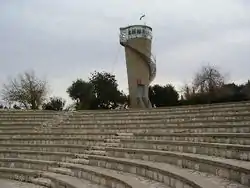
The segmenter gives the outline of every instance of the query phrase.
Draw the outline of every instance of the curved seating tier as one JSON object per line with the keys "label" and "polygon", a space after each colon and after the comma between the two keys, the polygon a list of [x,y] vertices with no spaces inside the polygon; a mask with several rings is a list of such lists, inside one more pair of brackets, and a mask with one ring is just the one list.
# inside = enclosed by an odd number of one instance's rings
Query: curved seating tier
{"label": "curved seating tier", "polygon": [[27,188],[42,188],[46,187],[57,188],[100,188],[104,187],[117,188],[225,188],[245,188],[250,187],[250,102],[246,102],[164,108],[133,110],[89,111],[67,112],[7,110],[0,110],[0,180],[6,184],[6,188],[11,185],[11,181],[26,182]]}

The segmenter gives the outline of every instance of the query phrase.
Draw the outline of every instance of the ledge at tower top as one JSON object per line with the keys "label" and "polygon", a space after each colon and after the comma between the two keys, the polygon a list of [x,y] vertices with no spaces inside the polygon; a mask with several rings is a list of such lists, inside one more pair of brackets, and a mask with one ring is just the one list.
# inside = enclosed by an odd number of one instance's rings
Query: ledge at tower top
{"label": "ledge at tower top", "polygon": [[149,99],[148,94],[148,89],[149,85],[154,79],[156,75],[156,62],[151,52],[152,36],[152,28],[148,26],[144,25],[131,25],[131,26],[120,28],[120,43],[125,49],[126,60],[129,90],[130,100],[130,108],[151,108],[152,106]]}

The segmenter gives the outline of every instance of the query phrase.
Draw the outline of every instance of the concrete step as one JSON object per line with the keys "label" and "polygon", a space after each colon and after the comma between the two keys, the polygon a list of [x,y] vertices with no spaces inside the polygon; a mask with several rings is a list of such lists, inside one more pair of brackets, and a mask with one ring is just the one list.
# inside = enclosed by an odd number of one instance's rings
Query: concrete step
{"label": "concrete step", "polygon": [[[192,187],[213,188],[230,188],[234,186],[238,188],[248,188],[249,185],[245,185],[216,176],[206,173],[202,174],[197,171],[194,172],[193,170],[181,168],[174,165],[166,164],[167,163],[147,161],[136,159],[129,159],[109,157],[94,156],[90,156],[90,165],[95,166],[116,170],[121,170],[119,171],[127,172],[144,176],[144,177],[163,182],[168,185],[172,187],[182,187],[188,186]],[[240,176],[246,176],[244,173]],[[249,183],[244,181],[242,182],[247,184]],[[245,180],[244,178],[241,180]]]}
{"label": "concrete step", "polygon": [[135,133],[134,135],[135,139],[157,140],[181,141],[198,142],[218,143],[231,144],[249,145],[250,143],[250,133],[194,133],[196,134],[190,133]]}
{"label": "concrete step", "polygon": [[54,168],[49,168],[48,171],[56,173],[60,173],[59,174],[61,173],[65,175],[72,176],[73,176],[73,171],[72,173],[71,169],[59,167],[57,168],[52,167]]}
{"label": "concrete step", "polygon": [[108,113],[102,112],[104,113],[98,113],[94,110],[91,114],[87,114],[83,112],[77,112],[73,114],[69,115],[61,113],[50,115],[46,115],[40,114],[40,115],[29,113],[31,114],[23,114],[17,115],[10,113],[4,114],[0,114],[0,118],[4,120],[12,120],[16,121],[31,120],[51,120],[56,118],[58,119],[63,118],[71,120],[73,119],[84,120],[91,118],[96,120],[111,119],[120,119],[120,118],[124,119],[128,118],[129,119],[136,117],[145,117],[143,118],[152,117],[164,118],[179,117],[200,117],[204,116],[206,117],[211,116],[238,115],[243,116],[243,114],[247,115],[250,111],[250,105],[247,106],[243,107],[239,107],[229,108],[231,107],[223,108],[216,108],[212,110],[200,109],[195,108],[192,110],[187,109],[189,108],[183,108],[182,110],[176,111],[172,110],[174,109],[173,107],[171,111],[166,111],[158,109],[144,111],[140,111],[138,110],[134,112],[125,112],[119,111],[115,113],[110,113],[110,110]]}
{"label": "concrete step", "polygon": [[[96,167],[89,166],[85,165],[81,165],[77,164],[75,165],[64,163],[64,166],[68,168],[77,173],[80,169],[80,171],[84,171],[85,173],[94,174],[95,176],[99,176],[106,177],[106,181],[103,182],[107,182],[107,179],[111,179],[113,182],[115,179],[120,181],[126,183],[126,186],[123,185],[117,186],[112,185],[112,186],[108,182],[109,186],[107,187],[125,187],[130,186],[128,187],[137,188],[171,188],[163,183],[162,183],[142,177],[143,176],[136,176],[132,174],[128,173],[122,173],[118,171]],[[86,174],[85,177],[87,177],[89,178]]]}
{"label": "concrete step", "polygon": [[183,125],[206,125],[215,124],[219,125],[223,124],[232,125],[240,125],[245,124],[249,125],[250,119],[249,120],[250,117],[246,117],[249,119],[234,119],[230,120],[221,118],[222,119],[210,120],[192,120],[178,121],[174,120],[172,121],[168,121],[168,119],[164,119],[146,120],[140,119],[142,120],[127,120],[111,121],[113,120],[107,121],[92,121],[84,122],[74,121],[66,122],[66,121],[60,126],[65,127],[63,126],[78,128],[76,127],[87,128],[101,128],[99,129],[115,127],[118,128],[121,126],[134,127],[138,127],[141,125],[151,124],[166,125],[164,126],[171,125],[176,125],[174,126]]}
{"label": "concrete step", "polygon": [[45,137],[42,136],[38,137],[39,136],[32,138],[28,137],[22,138],[10,138],[12,139],[6,138],[0,138],[0,144],[18,144],[16,143],[25,144],[67,144],[90,145],[94,146],[104,142],[104,139],[98,138],[91,138],[73,137],[63,137],[59,138]]}
{"label": "concrete step", "polygon": [[194,105],[171,107],[154,108],[150,109],[139,109],[119,110],[114,110],[106,111],[108,110],[102,111],[103,110],[97,111],[79,111],[75,112],[76,117],[79,114],[83,114],[87,116],[93,115],[93,113],[96,115],[109,115],[126,114],[126,115],[129,113],[141,113],[160,112],[169,112],[167,113],[176,112],[189,112],[194,110],[199,111],[214,111],[218,109],[220,110],[223,109],[226,111],[229,109],[249,108],[250,103],[247,101],[243,101],[245,102],[239,102],[211,104]]}
{"label": "concrete step", "polygon": [[88,165],[89,164],[89,160],[84,158],[79,158],[75,159],[72,159],[65,162],[69,163],[80,164],[84,165]]}
{"label": "concrete step", "polygon": [[[177,128],[191,127],[189,128],[200,126],[207,127],[211,126],[212,127],[229,127],[233,128],[244,127],[250,126],[250,121],[246,120],[235,120],[231,121],[227,120],[205,121],[187,121],[175,123],[167,122],[160,120],[154,120],[156,121],[130,122],[125,123],[123,122],[114,122],[107,124],[91,123],[93,124],[76,123],[70,122],[72,123],[64,123],[61,125],[53,125],[50,129],[49,127],[48,131],[55,131],[66,132],[73,131],[86,132],[91,132],[94,130],[100,130],[97,132],[102,132],[111,131],[111,129],[113,129],[115,133],[120,131],[122,132],[126,132],[125,130],[131,129],[132,130],[128,132],[133,132],[133,129],[142,128],[150,128],[152,131],[152,128],[170,128],[174,127]],[[24,124],[22,125],[22,129],[20,129],[20,125],[12,124],[14,125],[3,124],[1,125],[0,126],[0,131],[21,131],[19,132],[35,131],[37,128],[37,131],[41,131],[40,126],[36,126],[32,124]],[[47,129],[42,129],[45,130]]]}
{"label": "concrete step", "polygon": [[222,116],[214,117],[194,118],[171,118],[173,119],[167,118],[159,118],[155,117],[151,119],[141,118],[130,119],[126,119],[114,120],[115,119],[109,120],[100,120],[96,121],[92,119],[91,120],[81,121],[74,120],[68,121],[64,121],[63,125],[78,124],[82,124],[89,125],[93,124],[98,125],[105,125],[109,124],[113,125],[114,124],[141,123],[177,123],[175,124],[186,122],[184,123],[191,122],[195,123],[206,122],[216,122],[235,121],[250,121],[250,115],[246,116],[236,116],[220,117]]}
{"label": "concrete step", "polygon": [[61,162],[70,161],[73,159],[88,159],[88,156],[91,155],[97,155],[104,156],[106,155],[106,151],[104,150],[88,150],[84,153],[80,153],[60,152],[49,152],[39,151],[21,150],[0,150],[0,159],[3,158],[17,158],[38,160],[53,161],[57,161]]}
{"label": "concrete step", "polygon": [[117,135],[113,137],[119,139],[119,141],[122,139],[128,139],[133,138],[133,136],[134,134],[130,132],[119,132],[121,133],[117,132],[116,134]]}
{"label": "concrete step", "polygon": [[[43,164],[48,166],[46,167],[47,171],[35,171],[37,173],[39,173],[41,177],[49,178],[55,183],[55,187],[63,187],[84,188],[90,188],[88,187],[95,188],[104,188],[104,186],[109,187],[121,187],[146,188],[150,188],[152,184],[147,184],[138,179],[132,177],[134,176],[123,175],[112,171],[97,167],[93,167],[85,165],[76,164],[68,163],[60,163],[60,167],[52,167],[51,164],[44,162],[43,160]],[[29,168],[36,167],[36,169],[44,168],[44,166],[33,166],[30,164],[34,164],[35,161],[30,160],[30,161],[27,160],[19,166],[26,166],[24,163],[27,163]],[[0,168],[0,172],[3,171],[12,172],[18,169]],[[20,174],[27,169],[20,169]],[[35,170],[29,170],[29,172],[33,172]],[[162,188],[168,188],[166,185]],[[54,164],[56,163],[51,163]],[[1,172],[0,175],[1,177]]]}
{"label": "concrete step", "polygon": [[[155,133],[159,132],[172,133],[200,133],[204,132],[227,133],[250,133],[250,121],[249,125],[245,124],[238,125],[230,124],[226,124],[218,125],[214,124],[202,125],[192,125],[188,124],[176,125],[149,124],[133,125],[129,126],[125,125],[126,126],[121,126],[113,125],[113,127],[102,128],[82,127],[84,128],[78,127],[64,127],[66,126],[59,127],[55,127],[46,132],[43,131],[44,134],[52,134],[56,135],[61,134],[69,135],[86,134],[100,134],[104,133],[106,134],[127,133]],[[6,134],[10,136],[15,134],[16,136],[17,130],[19,134],[43,134],[40,132],[34,132],[33,128],[25,127],[19,128],[21,127],[2,127],[0,130],[0,137]]]}
{"label": "concrete step", "polygon": [[139,149],[151,149],[167,151],[175,151],[179,152],[192,153],[205,155],[221,157],[225,158],[241,160],[250,161],[250,145],[225,144],[217,143],[196,142],[182,141],[155,140],[135,139],[123,139],[125,140],[121,140],[120,147],[124,148]]}
{"label": "concrete step", "polygon": [[43,186],[39,184],[40,182],[35,183],[29,182],[31,183],[22,182],[14,180],[6,179],[0,179],[0,182],[1,188],[41,188],[52,187],[50,186]]}
{"label": "concrete step", "polygon": [[133,136],[133,133],[129,133],[125,132],[127,133],[121,132],[117,133],[116,132],[116,136],[122,136],[120,137],[126,136],[124,137]]}
{"label": "concrete step", "polygon": [[[119,137],[114,134],[116,133],[81,133],[77,132],[73,133],[69,133],[63,132],[65,133],[44,132],[36,132],[32,131],[34,132],[26,132],[14,133],[10,133],[0,132],[0,138],[30,138],[30,139],[39,137],[48,138],[79,138],[86,139],[90,138],[90,139],[94,138],[99,139],[118,139]],[[125,137],[120,137],[123,138],[127,138]]]}
{"label": "concrete step", "polygon": [[87,149],[86,154],[91,155],[101,155],[105,156],[106,155],[105,151],[106,152],[105,150],[88,150]]}
{"label": "concrete step", "polygon": [[29,169],[19,168],[6,168],[0,167],[0,177],[9,178],[7,179],[12,179],[24,182],[29,182],[35,179],[36,179],[36,177],[49,179],[52,181],[53,185],[53,187],[57,188],[58,187],[63,187],[82,188],[87,188],[91,187],[86,182],[86,181],[78,179],[78,178],[61,174],[49,172],[33,170]]}
{"label": "concrete step", "polygon": [[105,139],[104,142],[109,143],[119,143],[120,141],[120,139],[115,138],[111,138],[109,139]]}
{"label": "concrete step", "polygon": [[[56,185],[56,187],[65,187],[82,188],[103,188],[103,187],[93,182],[87,181],[89,180],[79,179],[81,178],[71,176],[64,172],[66,172],[64,168],[63,171],[64,173],[61,173],[60,169],[58,167],[57,171],[58,171],[57,173],[49,172],[43,172],[43,176],[51,178],[52,180],[56,179],[57,180]],[[61,181],[58,181],[59,180]]]}
{"label": "concrete step", "polygon": [[[250,163],[246,161],[235,160],[222,158],[211,156],[196,154],[176,152],[164,151],[152,150],[140,149],[118,148],[107,148],[107,156],[127,158],[130,159],[138,159],[147,161],[168,163],[174,165],[181,167],[212,174],[218,176],[222,178],[227,178],[228,180],[237,182],[245,185],[250,186]],[[90,162],[91,165],[91,158],[94,156],[89,156]],[[239,176],[235,174],[240,174]]]}
{"label": "concrete step", "polygon": [[68,121],[81,122],[86,122],[90,119],[93,121],[100,121],[117,120],[115,121],[122,120],[135,120],[133,119],[139,120],[143,119],[144,120],[165,119],[169,119],[167,120],[171,121],[175,119],[186,120],[197,120],[202,119],[200,120],[206,119],[204,120],[213,119],[211,120],[218,119],[223,119],[221,118],[228,119],[236,119],[240,118],[242,119],[247,118],[250,114],[250,106],[248,110],[240,111],[233,111],[235,112],[229,111],[214,112],[202,113],[198,113],[200,112],[194,113],[177,113],[173,114],[169,113],[163,114],[156,114],[158,113],[152,114],[144,114],[140,115],[136,114],[123,116],[116,115],[118,116],[108,116],[110,115],[102,116],[94,116],[90,118],[89,117],[79,116],[80,117],[71,116],[68,120]]}
{"label": "concrete step", "polygon": [[33,178],[31,179],[31,183],[38,185],[40,185],[46,187],[54,187],[54,185],[52,181],[51,180],[51,179],[39,177],[40,178]]}
{"label": "concrete step", "polygon": [[0,150],[4,153],[5,150],[7,152],[10,151],[16,152],[13,150],[20,150],[24,152],[28,151],[33,152],[41,152],[48,153],[46,152],[64,153],[83,154],[84,154],[86,150],[103,150],[105,147],[102,142],[100,145],[92,145],[94,146],[89,145],[85,145],[69,144],[23,144],[19,143],[13,144],[14,143],[10,144],[0,144]]}

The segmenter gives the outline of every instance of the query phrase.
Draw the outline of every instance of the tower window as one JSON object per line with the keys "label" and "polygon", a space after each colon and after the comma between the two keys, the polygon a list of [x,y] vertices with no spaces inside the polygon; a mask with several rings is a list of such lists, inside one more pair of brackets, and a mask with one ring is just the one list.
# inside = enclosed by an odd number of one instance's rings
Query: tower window
{"label": "tower window", "polygon": [[131,30],[130,31],[129,29],[128,34],[131,35]]}
{"label": "tower window", "polygon": [[136,34],[136,29],[132,29],[132,34]]}
{"label": "tower window", "polygon": [[137,29],[137,34],[141,34],[141,29]]}

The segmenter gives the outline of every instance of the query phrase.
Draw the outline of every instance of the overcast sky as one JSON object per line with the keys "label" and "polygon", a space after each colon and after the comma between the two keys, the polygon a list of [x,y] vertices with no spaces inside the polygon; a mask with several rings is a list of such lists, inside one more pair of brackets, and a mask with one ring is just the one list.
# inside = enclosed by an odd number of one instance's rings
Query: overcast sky
{"label": "overcast sky", "polygon": [[[9,76],[14,76],[19,73],[28,70],[34,70],[39,76],[48,80],[52,91],[51,95],[67,98],[66,88],[77,78],[87,79],[92,71],[107,71],[115,74],[121,89],[127,92],[127,81],[124,50],[119,43],[119,27],[146,22],[153,30],[153,52],[157,60],[157,75],[153,84],[162,84],[171,83],[178,88],[184,84],[189,82],[194,74],[200,67],[208,62],[219,67],[222,72],[229,75],[227,79],[240,83],[250,79],[250,0],[135,0],[17,0],[0,0],[0,88]],[[147,14],[145,20],[140,23],[139,18],[143,13]]]}

